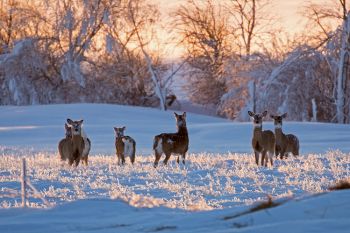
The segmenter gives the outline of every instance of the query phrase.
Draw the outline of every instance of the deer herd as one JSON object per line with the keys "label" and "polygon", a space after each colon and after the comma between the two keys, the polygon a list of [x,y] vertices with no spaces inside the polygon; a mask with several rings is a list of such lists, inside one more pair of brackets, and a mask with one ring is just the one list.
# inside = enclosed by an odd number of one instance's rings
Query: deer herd
{"label": "deer herd", "polygon": [[[259,157],[261,166],[268,166],[268,161],[273,167],[273,159],[274,155],[278,158],[282,159],[287,157],[290,152],[295,156],[299,155],[299,140],[294,134],[284,134],[282,130],[282,120],[287,117],[286,113],[282,115],[269,115],[274,120],[275,132],[268,130],[263,130],[262,127],[263,118],[267,116],[267,110],[262,113],[247,112],[253,121],[252,147],[254,152],[256,165],[259,165]],[[177,155],[177,164],[182,158],[182,163],[185,164],[185,160],[189,145],[189,138],[186,123],[186,111],[181,115],[174,112],[177,129],[177,133],[163,133],[155,136],[153,146],[155,156],[154,167],[156,168],[162,155],[165,154],[165,158],[163,162],[166,165],[171,155],[173,154]],[[83,120],[75,121],[68,119],[65,125],[65,137],[58,143],[58,148],[60,159],[63,162],[68,160],[68,164],[78,166],[81,160],[87,167],[88,163],[88,157],[91,147],[91,142],[84,131],[82,127]],[[119,165],[124,165],[126,156],[130,158],[130,162],[134,165],[136,150],[136,142],[132,137],[123,135],[126,127],[114,127],[115,135],[115,147]]]}

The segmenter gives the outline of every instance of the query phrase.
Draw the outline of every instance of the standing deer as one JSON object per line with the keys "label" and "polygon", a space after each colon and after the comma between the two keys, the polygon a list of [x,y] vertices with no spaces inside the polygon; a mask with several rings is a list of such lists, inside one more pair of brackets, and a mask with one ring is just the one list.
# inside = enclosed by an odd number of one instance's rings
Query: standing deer
{"label": "standing deer", "polygon": [[91,142],[89,138],[87,136],[82,126],[81,129],[81,136],[83,137],[84,143],[84,149],[82,153],[81,159],[83,163],[87,166],[88,164],[88,157],[91,147]]}
{"label": "standing deer", "polygon": [[[82,136],[81,128],[83,121],[84,120],[76,121],[72,121],[71,119],[67,119],[67,123],[68,123],[71,129],[72,134],[71,141],[71,155],[69,159],[69,164],[72,165],[74,161],[75,162],[75,166],[78,166],[81,159],[82,159],[85,146],[84,138]],[[87,163],[87,156],[86,158],[86,165]]]}
{"label": "standing deer", "polygon": [[[275,137],[272,131],[268,130],[262,130],[262,124],[263,118],[267,115],[267,111],[265,111],[261,114],[255,114],[254,112],[248,111],[249,116],[253,119],[253,125],[254,125],[252,141],[252,147],[254,151],[256,164],[259,165],[259,157],[260,153],[262,154],[261,159],[261,163],[262,167],[263,165],[267,166],[268,160],[269,158],[270,160],[271,166],[273,166],[273,156],[275,148]],[[267,158],[266,153],[268,153],[268,157]]]}
{"label": "standing deer", "polygon": [[295,156],[299,155],[299,141],[297,137],[295,135],[291,134],[284,134],[282,130],[282,123],[283,119],[287,117],[287,113],[282,114],[284,115],[270,115],[270,117],[274,119],[275,133],[276,140],[275,147],[275,151],[276,157],[280,156],[280,160],[281,158],[282,160],[285,155],[287,157],[289,152],[290,152]]}
{"label": "standing deer", "polygon": [[136,147],[136,143],[134,139],[129,136],[124,136],[124,130],[127,128],[125,127],[120,128],[114,127],[115,135],[116,136],[115,141],[116,152],[118,159],[118,164],[124,164],[125,162],[125,157],[129,157],[132,164],[134,164],[135,160]]}
{"label": "standing deer", "polygon": [[58,145],[58,149],[60,157],[60,158],[62,162],[70,159],[72,152],[72,139],[71,141],[72,135],[71,129],[65,122],[65,138],[60,141]]}
{"label": "standing deer", "polygon": [[189,140],[188,133],[186,125],[186,111],[181,116],[174,112],[175,118],[176,118],[177,132],[175,133],[163,133],[155,136],[154,139],[153,149],[155,153],[155,158],[154,167],[157,167],[159,161],[163,153],[165,154],[164,164],[166,165],[172,153],[173,154],[178,154],[177,163],[179,163],[180,155],[182,156],[182,161],[185,165],[185,159],[189,144]]}

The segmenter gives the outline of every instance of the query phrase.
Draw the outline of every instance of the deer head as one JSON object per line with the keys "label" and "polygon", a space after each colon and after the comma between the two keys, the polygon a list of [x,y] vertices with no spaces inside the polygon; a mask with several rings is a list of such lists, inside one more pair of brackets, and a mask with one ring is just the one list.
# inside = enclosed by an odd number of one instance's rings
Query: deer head
{"label": "deer head", "polygon": [[126,129],[125,125],[124,127],[118,128],[119,127],[114,127],[115,134],[116,138],[123,137],[124,135],[124,130]]}
{"label": "deer head", "polygon": [[67,122],[72,130],[72,135],[81,135],[81,128],[83,121],[84,120],[74,121],[70,119],[67,119]]}
{"label": "deer head", "polygon": [[181,115],[178,114],[174,112],[174,113],[176,120],[176,124],[178,128],[182,127],[186,127],[186,112],[182,112],[184,113]]}
{"label": "deer head", "polygon": [[267,111],[265,111],[262,113],[261,114],[252,112],[250,111],[248,111],[249,116],[253,119],[254,128],[255,127],[261,128],[262,127],[262,123],[263,119],[267,114]]}
{"label": "deer head", "polygon": [[274,119],[274,122],[275,128],[282,128],[282,123],[283,119],[287,117],[287,113],[285,113],[281,115],[270,115],[270,117]]}
{"label": "deer head", "polygon": [[65,124],[65,132],[66,138],[71,138],[72,136],[72,130],[70,126],[66,123]]}

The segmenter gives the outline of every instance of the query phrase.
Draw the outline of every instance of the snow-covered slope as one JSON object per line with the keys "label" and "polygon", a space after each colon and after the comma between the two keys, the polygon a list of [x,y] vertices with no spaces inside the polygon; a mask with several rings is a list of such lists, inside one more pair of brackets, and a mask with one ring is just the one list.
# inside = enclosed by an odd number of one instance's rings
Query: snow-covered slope
{"label": "snow-covered slope", "polygon": [[[285,122],[284,131],[296,134],[301,142],[301,155],[297,158],[291,157],[284,161],[276,160],[274,167],[265,168],[256,166],[251,152],[250,141],[252,130],[252,123],[237,123],[222,119],[188,113],[187,120],[190,136],[190,149],[186,165],[177,165],[173,156],[169,165],[153,168],[152,140],[155,134],[175,131],[175,120],[172,112],[161,112],[155,109],[99,104],[73,104],[69,105],[26,106],[2,106],[0,118],[0,208],[8,208],[0,210],[0,232],[202,232],[314,232],[346,232],[349,228],[349,191],[336,192],[313,197],[327,191],[328,187],[336,181],[350,176],[350,125],[342,125],[315,123]],[[84,128],[92,142],[92,148],[88,167],[80,166],[76,168],[61,165],[57,155],[57,143],[64,135],[64,123],[68,117],[74,119],[84,119]],[[53,208],[48,210],[26,209],[12,208],[20,206],[20,161],[23,156],[27,158],[28,176],[33,184],[51,204]],[[127,126],[126,133],[134,138],[137,144],[136,164],[132,167],[127,159],[126,166],[118,166],[115,155],[113,126]],[[273,199],[297,198],[278,207],[250,214],[239,215],[256,203],[265,200],[267,195],[271,195]],[[45,206],[40,199],[33,197],[33,193],[29,192],[29,206],[41,208]],[[264,128],[272,129],[272,122],[264,122]]]}
{"label": "snow-covered slope", "polygon": [[263,232],[275,233],[318,232],[348,232],[350,228],[350,191],[339,191],[311,197],[300,200],[292,200],[276,207],[246,214],[250,207],[201,212],[188,212],[177,209],[157,208],[134,208],[120,201],[94,199],[90,200],[79,201],[48,210],[24,210],[20,209],[0,210],[0,232],[4,233],[25,232],[29,233],[52,232],[99,232],[103,233],[112,232],[220,232],[250,232],[254,233]]}

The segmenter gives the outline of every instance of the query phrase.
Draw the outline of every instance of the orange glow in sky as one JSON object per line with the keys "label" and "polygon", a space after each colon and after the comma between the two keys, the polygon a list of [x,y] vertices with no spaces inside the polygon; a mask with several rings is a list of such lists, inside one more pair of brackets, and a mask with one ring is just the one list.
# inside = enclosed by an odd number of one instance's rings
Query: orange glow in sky
{"label": "orange glow in sky", "polygon": [[[279,28],[282,28],[285,32],[291,36],[293,36],[305,30],[307,25],[307,18],[301,13],[304,11],[304,7],[310,3],[317,4],[330,4],[337,0],[271,0],[271,5],[270,9],[267,9],[273,17],[278,19],[275,25]],[[166,25],[166,22],[169,18],[169,14],[177,8],[181,4],[186,3],[186,0],[175,0],[171,1],[167,0],[155,0],[151,2],[159,5],[161,12],[163,20],[163,24]],[[177,56],[181,53],[181,49],[177,48],[171,51],[172,57]],[[162,40],[167,40],[167,36],[166,32],[162,38]],[[218,2],[230,1],[228,0],[215,0]],[[170,51],[172,48],[170,45]]]}

